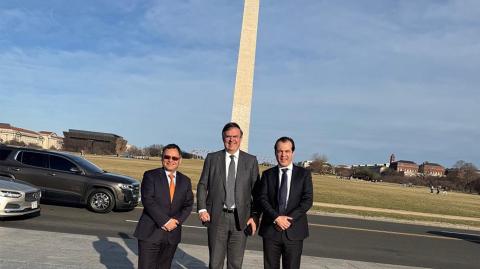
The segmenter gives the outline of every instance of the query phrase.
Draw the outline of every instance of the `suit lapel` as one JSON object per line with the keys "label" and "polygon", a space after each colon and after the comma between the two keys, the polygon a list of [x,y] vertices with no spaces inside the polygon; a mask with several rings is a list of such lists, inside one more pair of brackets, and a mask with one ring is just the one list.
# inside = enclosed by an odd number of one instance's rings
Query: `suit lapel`
{"label": "suit lapel", "polygon": [[275,194],[274,199],[275,203],[275,207],[278,211],[278,204],[279,186],[279,168],[277,165],[273,170],[273,182],[272,186],[274,186],[274,188],[273,192],[270,192]]}
{"label": "suit lapel", "polygon": [[[240,151],[239,154],[237,167],[235,185],[235,192],[237,192],[241,190],[240,184],[242,184],[242,179],[246,177],[244,177],[244,172],[246,171],[245,166],[245,159],[242,151]],[[238,197],[238,195],[235,196]]]}
{"label": "suit lapel", "polygon": [[218,156],[218,160],[217,162],[221,164],[219,170],[220,168],[220,183],[223,188],[224,192],[224,200],[226,196],[226,165],[225,154],[225,150],[222,150]]}
{"label": "suit lapel", "polygon": [[290,205],[292,204],[292,199],[294,199],[297,197],[296,192],[297,194],[299,187],[300,189],[300,182],[297,182],[299,177],[298,176],[298,168],[294,165],[292,169],[292,173],[290,185],[290,189],[289,191],[287,204],[286,211],[287,213],[290,209]]}
{"label": "suit lapel", "polygon": [[185,186],[183,186],[184,182],[182,177],[179,173],[178,170],[176,174],[175,186],[175,190],[173,200],[171,203],[174,204],[179,197],[178,193],[182,193],[181,192],[180,190]]}
{"label": "suit lapel", "polygon": [[167,199],[169,203],[170,201],[170,197],[168,180],[166,174],[165,170],[162,167],[159,171],[159,180],[160,192],[159,192],[161,197],[159,198]]}

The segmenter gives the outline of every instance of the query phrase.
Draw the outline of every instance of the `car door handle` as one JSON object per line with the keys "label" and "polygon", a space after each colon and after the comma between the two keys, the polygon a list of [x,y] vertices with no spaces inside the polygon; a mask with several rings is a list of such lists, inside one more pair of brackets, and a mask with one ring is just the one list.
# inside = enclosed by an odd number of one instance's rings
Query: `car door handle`
{"label": "car door handle", "polygon": [[20,171],[20,168],[10,168],[11,171]]}
{"label": "car door handle", "polygon": [[54,173],[49,173],[48,175],[52,176],[56,176],[56,174]]}

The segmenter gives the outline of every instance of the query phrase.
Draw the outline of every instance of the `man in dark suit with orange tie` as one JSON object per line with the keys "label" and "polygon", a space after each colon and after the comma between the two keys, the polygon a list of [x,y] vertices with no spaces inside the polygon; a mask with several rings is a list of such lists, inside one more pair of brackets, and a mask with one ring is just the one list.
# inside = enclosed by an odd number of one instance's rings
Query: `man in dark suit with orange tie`
{"label": "man in dark suit with orange tie", "polygon": [[163,167],[147,171],[144,174],[141,186],[141,198],[144,209],[137,226],[134,235],[138,240],[138,269],[151,269],[170,268],[177,247],[181,238],[181,226],[189,216],[191,212],[193,204],[193,197],[191,181],[188,177],[177,171],[178,167],[181,162],[181,150],[176,144],[169,144],[163,148],[162,157],[162,163]]}
{"label": "man in dark suit with orange tie", "polygon": [[303,245],[303,241],[309,234],[308,227],[307,212],[311,207],[313,203],[313,187],[311,173],[307,170],[293,164],[293,157],[295,148],[295,144],[292,138],[286,137],[281,137],[276,142],[274,148],[278,165],[265,171],[262,175],[260,196],[258,196],[259,202],[263,211],[263,215],[259,230],[259,235],[263,237],[264,263],[264,268],[269,269],[276,269],[280,268],[280,259],[282,256],[282,269],[293,269],[300,268],[301,257]]}

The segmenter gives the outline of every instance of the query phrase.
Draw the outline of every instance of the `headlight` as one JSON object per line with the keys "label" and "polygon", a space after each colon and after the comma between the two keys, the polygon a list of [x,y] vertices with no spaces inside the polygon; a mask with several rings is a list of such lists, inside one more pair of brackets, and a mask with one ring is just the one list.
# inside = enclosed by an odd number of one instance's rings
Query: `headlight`
{"label": "headlight", "polygon": [[0,190],[0,197],[18,198],[19,198],[23,195],[21,193],[13,191]]}
{"label": "headlight", "polygon": [[118,184],[118,187],[123,190],[133,190],[134,186],[133,188],[133,185],[129,184]]}

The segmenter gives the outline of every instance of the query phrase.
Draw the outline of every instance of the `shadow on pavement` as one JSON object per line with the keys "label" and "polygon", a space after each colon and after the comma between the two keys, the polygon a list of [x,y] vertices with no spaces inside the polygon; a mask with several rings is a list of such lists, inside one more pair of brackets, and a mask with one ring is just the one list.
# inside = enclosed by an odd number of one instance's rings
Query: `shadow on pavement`
{"label": "shadow on pavement", "polygon": [[447,237],[453,238],[460,239],[474,243],[480,244],[480,235],[468,234],[452,232],[442,231],[428,231],[429,234],[432,234]]}
{"label": "shadow on pavement", "polygon": [[122,238],[125,243],[132,253],[133,252],[137,257],[138,255],[138,250],[137,239],[125,233],[121,232],[118,233],[118,234],[120,238]]}
{"label": "shadow on pavement", "polygon": [[43,199],[43,197],[40,202],[40,204],[50,205],[66,207],[82,208],[86,208],[87,207],[79,202],[71,202],[65,201],[61,202],[59,201]]}
{"label": "shadow on pavement", "polygon": [[[174,259],[172,263],[172,269],[188,268],[191,269],[205,269],[209,267],[202,261],[190,255],[183,250],[179,246],[175,253]],[[126,245],[130,250],[130,251],[134,253],[138,256],[138,244],[136,239],[132,237],[125,233],[120,232],[119,235],[124,241]],[[106,267],[109,268],[111,267]]]}
{"label": "shadow on pavement", "polygon": [[26,220],[34,218],[40,216],[40,211],[38,211],[38,212],[26,214],[27,215],[14,216],[10,216],[0,217],[0,221],[10,222],[11,221],[15,221]]}
{"label": "shadow on pavement", "polygon": [[116,242],[109,241],[108,238],[99,236],[98,240],[93,242],[93,246],[100,255],[100,262],[108,269],[134,269],[135,267],[128,257],[128,253],[123,246]]}
{"label": "shadow on pavement", "polygon": [[176,251],[174,259],[172,263],[172,269],[186,268],[193,269],[204,269],[209,267],[202,261],[190,255],[184,251],[179,247]]}

